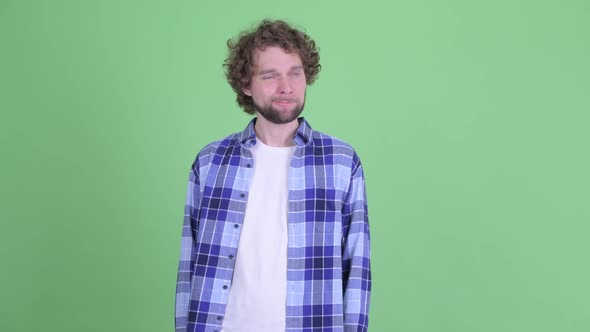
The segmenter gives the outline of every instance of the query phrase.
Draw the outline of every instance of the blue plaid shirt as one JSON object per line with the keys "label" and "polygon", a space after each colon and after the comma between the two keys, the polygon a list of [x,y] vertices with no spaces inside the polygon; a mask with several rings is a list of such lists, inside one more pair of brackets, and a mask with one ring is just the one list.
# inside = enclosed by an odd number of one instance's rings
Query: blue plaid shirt
{"label": "blue plaid shirt", "polygon": [[[295,149],[288,174],[288,225],[286,331],[367,331],[371,284],[369,229],[363,170],[358,156],[349,144],[312,129],[304,119],[300,118],[300,125],[294,137]],[[229,295],[240,233],[242,227],[254,161],[250,149],[255,143],[254,118],[244,131],[208,145],[201,150],[191,168],[186,201],[176,293],[176,331],[220,331]]]}

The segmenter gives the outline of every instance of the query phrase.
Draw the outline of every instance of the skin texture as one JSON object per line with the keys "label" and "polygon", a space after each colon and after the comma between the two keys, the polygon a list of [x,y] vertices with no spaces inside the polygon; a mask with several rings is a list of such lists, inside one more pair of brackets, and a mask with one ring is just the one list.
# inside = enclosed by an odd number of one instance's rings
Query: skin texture
{"label": "skin texture", "polygon": [[257,110],[258,118],[255,128],[258,137],[266,144],[273,146],[288,146],[293,144],[292,139],[294,133],[298,127],[297,119],[303,110],[305,101],[306,79],[301,60],[297,53],[289,53],[278,47],[268,47],[263,50],[256,49],[253,54],[254,62],[253,74],[248,87],[242,90],[246,95],[251,96]]}

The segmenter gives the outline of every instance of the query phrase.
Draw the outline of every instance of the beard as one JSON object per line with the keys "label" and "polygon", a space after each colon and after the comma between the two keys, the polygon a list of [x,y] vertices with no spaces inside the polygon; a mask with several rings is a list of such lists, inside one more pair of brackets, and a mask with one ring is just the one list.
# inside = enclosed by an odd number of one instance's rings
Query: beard
{"label": "beard", "polygon": [[294,108],[290,110],[285,111],[277,109],[273,107],[272,102],[267,106],[262,106],[254,103],[255,108],[258,113],[268,121],[275,124],[284,124],[289,123],[297,119],[302,112],[304,108],[305,102],[302,103],[296,102]]}

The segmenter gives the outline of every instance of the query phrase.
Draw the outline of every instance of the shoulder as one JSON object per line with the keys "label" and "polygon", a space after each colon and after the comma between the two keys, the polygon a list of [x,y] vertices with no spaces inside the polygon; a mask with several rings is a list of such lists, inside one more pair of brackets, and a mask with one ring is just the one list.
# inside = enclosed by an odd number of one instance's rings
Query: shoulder
{"label": "shoulder", "polygon": [[314,130],[311,136],[312,143],[314,147],[325,148],[331,148],[336,149],[345,154],[352,155],[356,153],[354,149],[350,144],[343,140],[322,132]]}
{"label": "shoulder", "polygon": [[240,131],[227,136],[223,138],[209,143],[204,146],[197,154],[194,161],[193,166],[199,165],[202,167],[209,164],[215,155],[223,155],[227,152],[228,148],[238,145],[241,135]]}
{"label": "shoulder", "polygon": [[349,166],[354,169],[360,166],[360,159],[356,151],[350,144],[343,140],[322,132],[314,130],[311,136],[312,143],[315,153],[333,157],[337,163],[343,164]]}
{"label": "shoulder", "polygon": [[313,131],[311,138],[313,147],[324,149],[331,149],[335,152],[346,155],[352,157],[357,155],[356,151],[350,144],[343,140],[328,134],[318,131]]}

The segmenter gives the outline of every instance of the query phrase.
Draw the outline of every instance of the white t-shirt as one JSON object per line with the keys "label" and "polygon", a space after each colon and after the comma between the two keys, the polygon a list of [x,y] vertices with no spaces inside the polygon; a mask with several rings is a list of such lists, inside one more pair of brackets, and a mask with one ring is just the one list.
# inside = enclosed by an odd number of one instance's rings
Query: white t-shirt
{"label": "white t-shirt", "polygon": [[255,160],[243,225],[240,236],[232,283],[230,289],[228,302],[221,332],[270,332],[285,331],[286,312],[287,247],[288,236],[287,227],[288,190],[287,185],[289,166],[295,147],[273,147],[266,145],[258,140],[251,150]]}

